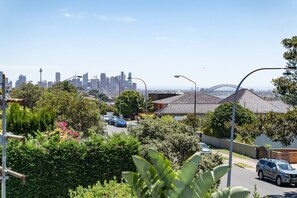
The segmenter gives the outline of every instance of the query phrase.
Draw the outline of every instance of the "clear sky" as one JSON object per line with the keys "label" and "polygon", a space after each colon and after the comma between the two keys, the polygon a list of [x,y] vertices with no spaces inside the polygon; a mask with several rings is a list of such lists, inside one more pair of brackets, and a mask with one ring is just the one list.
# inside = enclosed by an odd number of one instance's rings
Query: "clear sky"
{"label": "clear sky", "polygon": [[[28,80],[39,81],[39,69],[43,68],[43,79],[53,82],[55,72],[60,71],[62,80],[77,74],[81,75],[88,72],[90,78],[105,73],[109,76],[119,75],[121,71],[132,72],[133,77],[143,78],[149,88],[164,87],[169,89],[185,87],[192,88],[194,84],[184,79],[177,79],[172,76],[176,74],[184,75],[197,83],[197,87],[209,87],[219,84],[237,84],[249,72],[260,67],[281,67],[286,65],[282,55],[285,50],[280,43],[284,39],[297,35],[297,0],[142,0],[6,0],[0,0],[0,68],[14,83],[20,74],[26,75]],[[242,84],[247,87],[272,87],[271,79],[281,75],[283,71],[264,71],[253,74]],[[135,81],[141,89],[142,82]]]}

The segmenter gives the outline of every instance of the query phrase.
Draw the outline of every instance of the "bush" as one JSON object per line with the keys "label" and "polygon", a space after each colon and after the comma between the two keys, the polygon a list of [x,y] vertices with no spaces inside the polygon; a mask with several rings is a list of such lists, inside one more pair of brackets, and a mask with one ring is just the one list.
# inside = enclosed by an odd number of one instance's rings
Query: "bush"
{"label": "bush", "polygon": [[116,183],[118,182],[114,180],[110,180],[112,181],[106,182],[105,180],[103,184],[99,182],[93,186],[89,186],[86,188],[81,187],[83,186],[78,187],[74,192],[74,190],[70,190],[70,197],[73,198],[96,198],[100,197],[113,198],[136,198],[131,189],[126,183],[120,182],[122,183]]}
{"label": "bush", "polygon": [[7,151],[7,166],[13,170],[26,175],[27,179],[25,186],[20,185],[20,181],[12,176],[7,183],[7,197],[24,197],[28,198],[33,197],[69,197],[68,190],[77,188],[79,186],[85,187],[93,185],[99,181],[101,182],[115,178],[120,182],[122,170],[136,170],[132,160],[132,155],[138,154],[139,148],[139,142],[134,138],[130,136],[122,134],[117,134],[106,139],[98,135],[93,135],[91,138],[79,141],[63,141],[59,143],[53,138],[48,141],[41,142],[35,139],[30,140],[24,145],[10,140]]}
{"label": "bush", "polygon": [[21,105],[15,104],[11,104],[9,109],[7,113],[7,131],[9,131],[15,134],[28,136],[26,135],[31,134],[33,134],[38,131],[42,131],[41,132],[53,129],[55,125],[55,121],[56,117],[54,112],[49,109],[41,109],[38,111],[31,111],[30,109],[19,106]]}
{"label": "bush", "polygon": [[[148,118],[141,120],[140,125],[132,127],[128,127],[128,132],[132,135],[136,137],[141,143],[141,155],[147,159],[148,159],[148,149],[154,149],[164,154],[166,158],[170,159],[170,161],[175,168],[179,168],[183,161],[188,158],[200,149],[199,144],[200,140],[198,136],[192,132],[191,127],[174,120],[171,116],[165,116],[165,117],[153,119],[152,118]],[[221,161],[212,160],[217,163],[211,163],[209,167],[214,167],[222,163]],[[217,156],[215,155],[210,157],[212,158]],[[207,166],[203,168],[208,169]],[[204,164],[203,162],[200,164]]]}
{"label": "bush", "polygon": [[[208,124],[207,128],[206,126],[205,133],[208,135],[214,136],[220,138],[226,137],[230,137],[230,133],[232,117],[232,111],[233,103],[225,103],[216,108],[214,112],[208,115],[209,120],[204,123]],[[240,105],[236,103],[235,123],[236,125],[241,126],[245,124],[249,124],[253,123],[256,119],[255,115],[250,110],[246,109]]]}

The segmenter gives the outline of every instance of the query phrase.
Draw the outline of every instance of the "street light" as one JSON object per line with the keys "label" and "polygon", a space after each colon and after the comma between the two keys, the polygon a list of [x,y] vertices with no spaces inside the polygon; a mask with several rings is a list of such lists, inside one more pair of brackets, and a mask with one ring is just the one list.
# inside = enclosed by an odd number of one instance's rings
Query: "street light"
{"label": "street light", "polygon": [[194,119],[193,123],[194,133],[196,132],[196,82],[182,75],[174,75],[175,78],[179,78],[180,77],[184,78],[189,81],[193,83],[194,83],[195,87],[194,94]]}
{"label": "street light", "polygon": [[146,100],[145,98],[146,111],[146,115],[148,112],[148,99],[147,92],[147,88],[146,84],[144,80],[140,78],[134,78],[128,77],[129,81],[130,79],[134,79],[139,80],[143,82],[145,87],[145,96]]}
{"label": "street light", "polygon": [[259,68],[254,70],[248,74],[242,79],[238,85],[234,94],[233,102],[232,115],[232,125],[230,135],[230,142],[229,159],[229,166],[230,168],[228,172],[227,183],[227,187],[230,187],[231,180],[231,176],[232,158],[233,144],[234,134],[235,116],[236,110],[236,106],[237,94],[240,87],[244,80],[249,76],[254,73],[258,71],[265,70],[282,70],[282,69],[286,70],[286,73],[283,74],[288,74],[289,71],[287,70],[294,70],[297,68],[295,67],[288,67],[284,68],[278,67],[280,68]]}

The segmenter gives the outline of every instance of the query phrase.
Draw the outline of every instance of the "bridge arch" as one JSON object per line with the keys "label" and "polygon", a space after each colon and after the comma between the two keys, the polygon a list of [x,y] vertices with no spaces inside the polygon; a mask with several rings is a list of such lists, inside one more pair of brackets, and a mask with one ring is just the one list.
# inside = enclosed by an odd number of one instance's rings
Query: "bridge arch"
{"label": "bridge arch", "polygon": [[236,89],[238,87],[236,85],[230,84],[221,84],[205,89],[205,91],[209,93],[221,88],[225,87],[232,88]]}

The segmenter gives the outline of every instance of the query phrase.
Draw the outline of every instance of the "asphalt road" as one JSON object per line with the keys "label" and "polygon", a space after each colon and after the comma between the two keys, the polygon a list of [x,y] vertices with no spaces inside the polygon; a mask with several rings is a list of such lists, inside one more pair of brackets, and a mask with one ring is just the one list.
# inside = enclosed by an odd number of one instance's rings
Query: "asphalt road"
{"label": "asphalt road", "polygon": [[115,127],[114,125],[110,125],[106,123],[106,130],[109,135],[113,133],[125,132],[126,133],[127,132],[127,128],[121,127]]}
{"label": "asphalt road", "polygon": [[[238,167],[233,165],[232,170],[231,186],[242,186],[249,189],[251,193],[250,196],[251,198],[254,191],[254,185],[256,184],[257,188],[257,192],[263,197],[267,196],[269,198],[288,197],[292,198],[295,197],[297,198],[297,188],[292,185],[282,186],[281,187],[277,186],[274,182],[267,180],[261,181],[263,180],[259,180],[256,172]],[[221,180],[220,187],[218,188],[225,188],[227,184],[227,173]]]}

